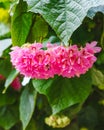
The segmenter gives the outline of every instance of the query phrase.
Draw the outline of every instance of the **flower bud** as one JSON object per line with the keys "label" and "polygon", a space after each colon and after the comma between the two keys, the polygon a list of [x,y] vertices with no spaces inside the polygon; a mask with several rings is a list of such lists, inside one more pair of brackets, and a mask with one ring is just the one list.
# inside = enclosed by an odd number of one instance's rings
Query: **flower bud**
{"label": "flower bud", "polygon": [[45,123],[50,126],[54,128],[63,128],[70,124],[70,120],[67,116],[63,115],[51,115],[50,117],[46,117],[45,119]]}

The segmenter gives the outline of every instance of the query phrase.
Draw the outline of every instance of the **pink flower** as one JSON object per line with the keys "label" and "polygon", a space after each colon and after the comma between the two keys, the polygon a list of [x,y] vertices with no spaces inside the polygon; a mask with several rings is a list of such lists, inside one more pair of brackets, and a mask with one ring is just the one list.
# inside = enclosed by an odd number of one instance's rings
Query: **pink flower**
{"label": "pink flower", "polygon": [[54,57],[52,63],[52,65],[54,69],[54,74],[56,74],[61,75],[63,70],[61,69],[64,68],[65,68],[64,62],[66,59],[67,55],[65,47],[61,46],[55,46],[54,48],[53,46],[52,52]]}
{"label": "pink flower", "polygon": [[94,41],[92,42],[89,44],[90,43],[86,43],[85,49],[89,52],[93,54],[96,53],[100,52],[101,50],[101,48],[100,47],[96,47],[97,43],[98,42]]}
{"label": "pink flower", "polygon": [[5,78],[1,73],[0,76],[0,80],[4,80]]}
{"label": "pink flower", "polygon": [[13,90],[17,90],[17,91],[21,89],[21,85],[19,77],[16,77],[12,83],[11,82],[11,87],[15,89]]}
{"label": "pink flower", "polygon": [[[16,90],[20,90],[21,86],[21,83],[19,77],[16,77],[11,84],[11,87],[15,89]],[[6,79],[1,73],[0,76],[0,80],[5,80]]]}
{"label": "pink flower", "polygon": [[66,47],[67,53],[67,57],[64,59],[66,59],[64,63],[66,64],[66,66],[63,71],[62,76],[65,77],[70,78],[75,76],[76,71],[75,70],[75,66],[74,66],[76,61],[79,54],[79,51],[77,46],[75,45],[71,46],[70,45],[67,49]]}
{"label": "pink flower", "polygon": [[97,58],[93,55],[96,53],[100,52],[101,48],[96,46],[97,43],[94,41],[95,42],[91,42],[91,44],[87,43],[85,47],[80,49],[76,46],[78,45],[74,45],[67,47],[65,47],[60,45],[48,43],[46,47],[48,48],[45,51],[43,45],[39,43],[29,44],[27,44],[22,47],[13,47],[12,50],[14,50],[10,53],[11,57],[11,62],[12,62],[14,67],[22,74],[27,77],[35,78],[40,79],[46,79],[54,77],[54,75],[57,75],[69,78],[76,76],[78,76],[78,78],[81,74],[85,74],[93,65]]}
{"label": "pink flower", "polygon": [[41,49],[43,47],[39,44],[41,43],[36,43],[38,44],[32,44],[32,45],[28,47],[18,48],[16,47],[12,49],[14,50],[10,53],[11,57],[11,61],[16,68],[16,69],[20,71],[20,73],[26,76],[27,77],[35,78],[44,79],[42,78],[46,79],[50,77],[53,77],[54,75],[51,69],[52,54],[47,50],[45,51]]}

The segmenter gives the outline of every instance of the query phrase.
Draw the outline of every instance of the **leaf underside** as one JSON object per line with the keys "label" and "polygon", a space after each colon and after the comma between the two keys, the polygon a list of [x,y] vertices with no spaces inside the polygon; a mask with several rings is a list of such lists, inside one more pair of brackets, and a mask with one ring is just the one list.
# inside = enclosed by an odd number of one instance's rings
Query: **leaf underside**
{"label": "leaf underside", "polygon": [[69,0],[63,0],[59,1],[53,0],[23,0],[27,2],[28,6],[28,10],[32,12],[41,14],[43,17],[55,31],[58,36],[65,45],[68,46],[68,42],[71,36],[76,29],[81,25],[83,20],[87,14],[88,10],[92,7],[99,6],[104,4],[104,1],[102,0]]}

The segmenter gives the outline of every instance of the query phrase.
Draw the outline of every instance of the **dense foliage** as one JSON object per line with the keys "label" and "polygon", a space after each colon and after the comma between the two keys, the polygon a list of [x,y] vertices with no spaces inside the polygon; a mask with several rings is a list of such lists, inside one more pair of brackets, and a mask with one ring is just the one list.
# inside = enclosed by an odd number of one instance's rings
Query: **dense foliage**
{"label": "dense foliage", "polygon": [[[0,0],[0,130],[56,130],[57,128],[60,130],[104,130],[104,0],[35,0]],[[67,59],[70,60],[73,66],[72,58],[81,56],[84,61],[84,69],[81,65],[78,71],[77,65],[74,75],[68,75],[66,70],[64,74],[64,70],[67,68],[62,63],[66,58],[68,54],[68,49],[71,50],[74,57]],[[30,64],[34,69],[33,62],[33,56],[38,54],[38,68],[34,74],[34,70],[30,67],[28,72],[25,63]],[[39,56],[44,56],[45,60],[44,61],[45,67],[47,67],[47,71],[41,71],[40,64]],[[61,64],[58,64],[58,51],[60,52],[62,51],[59,56],[61,56]],[[46,57],[46,54],[50,54],[52,58],[49,62]],[[40,49],[33,51],[30,47],[34,46]],[[88,54],[90,49],[90,57],[86,57],[85,53]],[[49,63],[50,63],[54,70],[49,71],[50,68]],[[96,41],[96,40],[99,47],[95,47]],[[38,43],[42,43],[41,49],[39,48],[40,44]],[[52,43],[48,45],[52,47],[47,47],[47,43]],[[66,53],[63,56],[63,50]],[[9,56],[13,54],[14,58]],[[57,46],[60,48],[56,51]],[[68,65],[68,72],[70,67]],[[26,59],[26,57],[30,57],[30,58]],[[48,62],[48,67],[46,63],[46,62]],[[56,54],[53,52],[57,52]],[[98,54],[94,54],[98,52]],[[17,59],[21,59],[21,61]],[[30,75],[30,77],[26,76]],[[11,51],[14,50],[15,52]],[[21,58],[25,57],[24,59]]]}

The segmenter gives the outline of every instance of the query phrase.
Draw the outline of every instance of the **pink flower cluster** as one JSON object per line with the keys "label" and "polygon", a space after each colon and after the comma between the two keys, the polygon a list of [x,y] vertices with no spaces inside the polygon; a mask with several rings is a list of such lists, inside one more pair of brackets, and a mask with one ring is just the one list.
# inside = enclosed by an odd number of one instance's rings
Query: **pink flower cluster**
{"label": "pink flower cluster", "polygon": [[[17,91],[21,89],[21,85],[20,78],[17,76],[13,81],[10,86],[15,90]],[[0,75],[0,81],[5,80],[7,79],[1,74]]]}
{"label": "pink flower cluster", "polygon": [[39,79],[47,79],[53,77],[55,76],[53,75],[57,75],[69,78],[76,76],[78,76],[78,78],[81,74],[85,74],[93,65],[97,58],[93,55],[96,53],[100,52],[101,50],[101,48],[100,47],[96,47],[97,42],[94,41],[90,43],[86,43],[86,46],[83,48],[78,48],[77,45],[73,45],[68,47],[60,46],[62,45],[52,44],[48,43],[46,47],[47,48],[45,51],[43,46],[41,43],[27,44],[25,46],[21,47],[14,47],[12,48],[12,52],[10,53],[11,57],[11,61],[14,67],[22,74],[27,77],[29,77]]}

